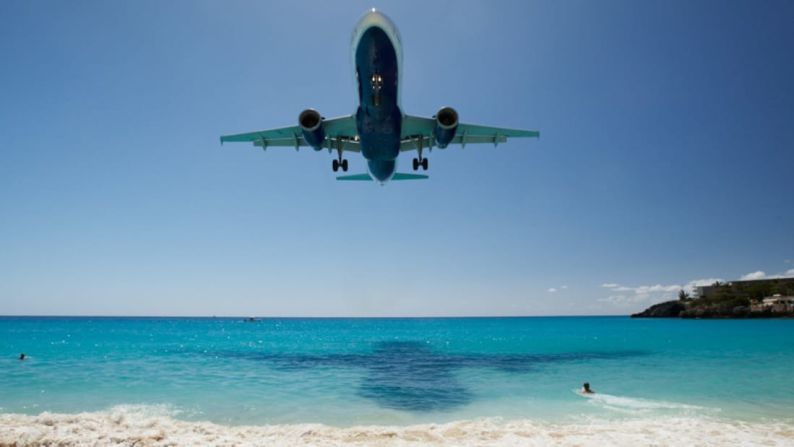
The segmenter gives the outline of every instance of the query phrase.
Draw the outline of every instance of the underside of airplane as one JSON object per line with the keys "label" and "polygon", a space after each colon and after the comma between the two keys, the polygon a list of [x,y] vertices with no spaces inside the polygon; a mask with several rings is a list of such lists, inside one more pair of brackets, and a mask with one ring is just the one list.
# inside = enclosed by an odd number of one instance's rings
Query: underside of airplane
{"label": "underside of airplane", "polygon": [[397,158],[402,151],[417,151],[412,163],[413,171],[426,171],[430,165],[424,151],[430,151],[435,147],[443,149],[452,144],[460,145],[489,143],[495,146],[514,137],[539,137],[539,132],[459,123],[457,111],[451,107],[443,107],[431,119],[404,114],[400,105],[400,81],[402,73],[402,48],[396,27],[385,15],[373,9],[360,20],[353,33],[352,48],[358,91],[359,106],[355,114],[326,120],[315,109],[307,109],[300,113],[297,126],[222,136],[221,142],[248,142],[265,150],[270,147],[310,147],[317,151],[325,149],[338,155],[332,162],[333,171],[348,171],[348,161],[344,156],[346,152],[360,153],[367,161],[368,173],[338,176],[337,180],[386,182],[393,180],[426,179],[428,175],[396,172]]}

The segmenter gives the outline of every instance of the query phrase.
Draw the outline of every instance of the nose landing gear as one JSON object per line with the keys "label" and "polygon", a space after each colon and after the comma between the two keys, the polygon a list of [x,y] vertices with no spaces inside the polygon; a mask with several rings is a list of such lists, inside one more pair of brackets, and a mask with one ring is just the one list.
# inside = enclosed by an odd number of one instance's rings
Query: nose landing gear
{"label": "nose landing gear", "polygon": [[383,87],[384,81],[382,76],[378,73],[374,73],[371,77],[370,81],[372,90],[372,102],[373,106],[380,106],[381,102],[381,91]]}

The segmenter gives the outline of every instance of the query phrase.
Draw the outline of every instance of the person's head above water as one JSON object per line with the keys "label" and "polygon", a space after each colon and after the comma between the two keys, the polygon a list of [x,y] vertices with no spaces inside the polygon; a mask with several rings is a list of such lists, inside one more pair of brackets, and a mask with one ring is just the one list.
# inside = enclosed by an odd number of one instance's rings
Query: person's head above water
{"label": "person's head above water", "polygon": [[24,353],[20,353],[19,360],[25,360],[26,356],[26,354]]}
{"label": "person's head above water", "polygon": [[588,393],[592,393],[589,382],[585,382],[583,385],[583,392]]}

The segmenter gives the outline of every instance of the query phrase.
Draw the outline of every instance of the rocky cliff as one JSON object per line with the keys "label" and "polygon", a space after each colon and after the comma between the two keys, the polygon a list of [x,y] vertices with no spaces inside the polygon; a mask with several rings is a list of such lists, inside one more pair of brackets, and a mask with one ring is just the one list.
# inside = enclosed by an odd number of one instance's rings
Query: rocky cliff
{"label": "rocky cliff", "polygon": [[687,309],[680,301],[674,300],[653,305],[644,311],[636,314],[630,315],[635,318],[664,318],[679,317]]}

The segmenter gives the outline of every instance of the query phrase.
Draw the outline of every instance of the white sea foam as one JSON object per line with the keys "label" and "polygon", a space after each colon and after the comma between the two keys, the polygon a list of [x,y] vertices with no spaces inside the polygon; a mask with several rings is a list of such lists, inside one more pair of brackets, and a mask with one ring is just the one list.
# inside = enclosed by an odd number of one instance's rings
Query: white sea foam
{"label": "white sea foam", "polygon": [[223,446],[289,446],[296,445],[319,446],[347,445],[372,446],[414,446],[435,445],[478,446],[613,445],[617,446],[744,445],[794,446],[794,424],[785,422],[753,423],[721,420],[708,417],[660,417],[611,421],[585,420],[578,423],[555,423],[526,420],[504,421],[497,419],[478,419],[439,424],[427,424],[407,426],[361,426],[341,428],[318,424],[270,425],[256,426],[226,426],[208,422],[192,422],[175,419],[169,407],[119,406],[106,411],[74,414],[43,413],[37,416],[14,414],[0,414],[0,446],[102,446],[111,445],[166,446],[202,445]]}
{"label": "white sea foam", "polygon": [[717,408],[710,408],[699,406],[673,402],[653,400],[623,396],[618,396],[600,393],[589,394],[585,394],[575,390],[576,393],[588,399],[588,403],[598,406],[605,409],[629,414],[638,415],[653,413],[657,415],[697,415],[717,413],[721,410]]}

